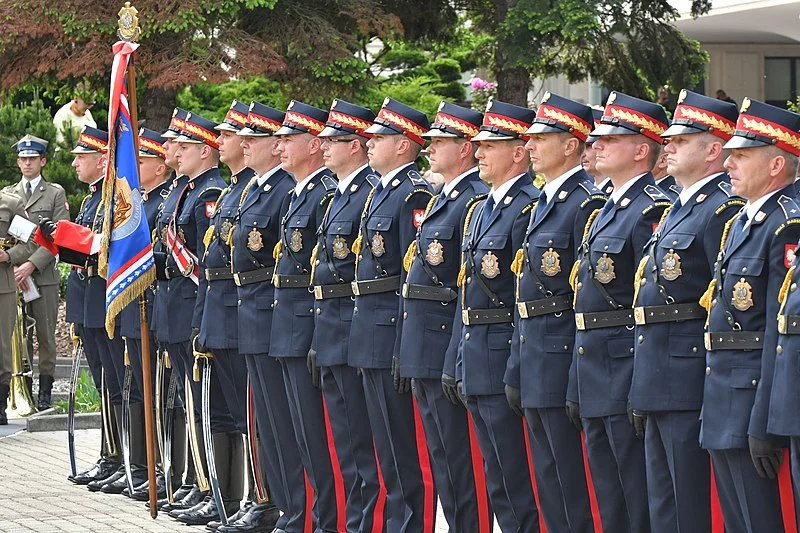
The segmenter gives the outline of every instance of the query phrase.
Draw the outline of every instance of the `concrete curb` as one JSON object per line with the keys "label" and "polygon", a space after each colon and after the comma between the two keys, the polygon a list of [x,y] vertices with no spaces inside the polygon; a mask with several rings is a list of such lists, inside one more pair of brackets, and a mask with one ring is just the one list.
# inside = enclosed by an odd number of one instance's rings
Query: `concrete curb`
{"label": "concrete curb", "polygon": [[[63,431],[67,431],[67,426],[68,414],[55,414],[55,410],[51,408],[36,414],[26,419],[28,432]],[[100,429],[102,421],[100,412],[95,413],[77,413],[75,416],[75,430],[92,429]]]}

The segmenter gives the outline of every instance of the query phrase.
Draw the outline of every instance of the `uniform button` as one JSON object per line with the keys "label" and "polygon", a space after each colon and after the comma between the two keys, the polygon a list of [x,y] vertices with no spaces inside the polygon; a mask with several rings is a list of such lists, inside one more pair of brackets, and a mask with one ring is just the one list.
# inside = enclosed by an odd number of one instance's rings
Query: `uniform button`
{"label": "uniform button", "polygon": [[242,301],[240,298],[237,302],[237,305],[240,306],[242,305]]}
{"label": "uniform button", "polygon": [[465,340],[470,340],[470,335],[471,337],[470,333],[466,333],[465,336]]}
{"label": "uniform button", "polygon": [[408,318],[408,313],[406,312],[403,313],[403,318],[406,319]]}
{"label": "uniform button", "polygon": [[706,368],[706,374],[707,376],[711,374],[711,367],[709,366],[707,367]]}
{"label": "uniform button", "polygon": [[584,353],[585,351],[583,346],[582,346],[578,348],[578,351],[579,355],[584,355]]}
{"label": "uniform button", "polygon": [[747,272],[747,267],[742,267],[742,272],[744,272],[742,273]]}
{"label": "uniform button", "polygon": [[524,272],[520,272],[519,274],[519,278],[523,278],[524,276]]}
{"label": "uniform button", "polygon": [[360,262],[363,258],[364,257],[360,254],[358,257],[358,259]]}
{"label": "uniform button", "polygon": [[643,335],[639,335],[638,338],[638,343],[641,344],[644,342],[644,337]]}
{"label": "uniform button", "polygon": [[396,318],[394,317],[393,316],[390,320],[391,323],[395,323],[396,322]]}
{"label": "uniform button", "polygon": [[525,248],[528,249],[530,248],[530,244],[529,243],[525,243]]}
{"label": "uniform button", "polygon": [[354,313],[358,313],[358,308],[356,305],[354,308]]}
{"label": "uniform button", "polygon": [[568,345],[564,345],[564,351],[569,351],[569,347]]}
{"label": "uniform button", "polygon": [[698,347],[696,346],[695,345],[692,349],[693,352],[696,353],[698,352]]}
{"label": "uniform button", "polygon": [[717,302],[717,300],[718,299],[714,298],[711,303],[712,307],[716,306]]}
{"label": "uniform button", "polygon": [[776,348],[776,352],[777,354],[781,354],[783,353],[783,349],[781,345],[778,345]]}
{"label": "uniform button", "polygon": [[510,338],[508,341],[509,346],[510,345],[512,344],[512,340]]}
{"label": "uniform button", "polygon": [[276,298],[273,302],[273,306],[277,306],[278,302],[278,301]]}
{"label": "uniform button", "polygon": [[441,330],[444,331],[446,331],[446,326],[447,328],[446,324],[442,324],[441,326]]}
{"label": "uniform button", "polygon": [[752,386],[755,387],[757,386],[757,380],[755,379],[751,381]]}
{"label": "uniform button", "polygon": [[317,308],[316,310],[316,314],[319,315],[321,314],[321,308]]}
{"label": "uniform button", "polygon": [[493,241],[490,241],[489,244],[490,246],[493,245]]}
{"label": "uniform button", "polygon": [[582,282],[578,282],[576,286],[576,289],[579,290],[582,288]]}
{"label": "uniform button", "polygon": [[605,247],[604,245],[604,250],[607,251],[608,249],[608,245],[606,245]]}
{"label": "uniform button", "polygon": [[552,240],[548,240],[548,245],[552,245],[553,243],[553,241]]}
{"label": "uniform button", "polygon": [[632,346],[629,351],[633,354],[634,353],[634,349]]}
{"label": "uniform button", "polygon": [[792,283],[789,290],[793,292],[797,290],[797,283]]}
{"label": "uniform button", "polygon": [[466,283],[469,284],[471,283],[471,277],[467,277],[466,279]]}
{"label": "uniform button", "polygon": [[316,260],[315,262],[315,266],[319,266],[320,264],[320,260]]}
{"label": "uniform button", "polygon": [[522,345],[525,341],[525,340],[524,336],[520,336],[520,342]]}
{"label": "uniform button", "polygon": [[721,268],[721,273],[723,276],[726,272],[726,269],[724,268],[722,270]]}
{"label": "uniform button", "polygon": [[640,285],[643,286],[645,285],[647,281],[646,278],[642,278],[640,282]]}
{"label": "uniform button", "polygon": [[438,231],[434,233],[435,236],[439,236],[439,232]]}

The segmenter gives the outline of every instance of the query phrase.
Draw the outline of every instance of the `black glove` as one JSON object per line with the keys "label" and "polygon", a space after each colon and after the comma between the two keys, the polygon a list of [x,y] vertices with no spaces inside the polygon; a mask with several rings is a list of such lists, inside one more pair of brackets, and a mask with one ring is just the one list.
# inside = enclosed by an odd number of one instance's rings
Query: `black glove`
{"label": "black glove", "polygon": [[457,390],[459,399],[466,409],[468,407],[468,403],[467,396],[464,391],[464,388],[463,381],[458,381],[456,385]]}
{"label": "black glove", "polygon": [[156,279],[162,281],[169,280],[166,273],[167,263],[167,254],[162,252],[153,252],[156,274]]}
{"label": "black glove", "polygon": [[644,439],[647,416],[645,412],[632,409],[629,403],[628,408],[628,418],[635,431],[635,434],[638,439],[642,440]]}
{"label": "black glove", "polygon": [[44,237],[50,242],[54,242],[53,234],[56,229],[56,225],[51,219],[47,218],[42,218],[38,224],[41,232]]}
{"label": "black glove", "polygon": [[190,339],[190,344],[193,350],[201,353],[207,353],[208,351],[207,347],[199,341],[199,336],[200,332],[199,328],[192,328]]}
{"label": "black glove", "polygon": [[454,405],[459,405],[461,401],[458,395],[456,380],[453,376],[442,372],[441,381],[443,390],[446,398]]}
{"label": "black glove", "polygon": [[396,357],[392,358],[391,372],[393,377],[394,385],[395,390],[399,393],[402,394],[409,392],[411,384],[411,379],[407,378],[401,377],[400,372],[400,360]]}
{"label": "black glove", "polygon": [[760,477],[773,480],[776,479],[783,457],[783,453],[782,446],[749,435],[748,440],[751,458],[758,474]]}
{"label": "black glove", "polygon": [[307,367],[308,371],[311,376],[312,383],[314,387],[319,388],[320,384],[320,371],[317,365],[316,360],[317,351],[312,348],[309,352],[307,356]]}
{"label": "black glove", "polygon": [[583,430],[582,425],[580,412],[580,408],[578,403],[567,400],[565,408],[566,408],[566,414],[567,416],[579,432]]}
{"label": "black glove", "polygon": [[521,393],[520,389],[511,386],[506,384],[505,387],[505,393],[510,409],[519,417],[525,417],[521,406]]}

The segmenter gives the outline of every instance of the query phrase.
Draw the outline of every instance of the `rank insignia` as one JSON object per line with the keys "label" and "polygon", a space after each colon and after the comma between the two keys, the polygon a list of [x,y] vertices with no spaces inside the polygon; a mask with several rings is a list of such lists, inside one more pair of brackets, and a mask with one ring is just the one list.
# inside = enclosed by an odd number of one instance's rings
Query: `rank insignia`
{"label": "rank insignia", "polygon": [[371,249],[374,256],[379,257],[385,254],[385,249],[384,240],[380,232],[376,232],[372,237],[371,242]]}
{"label": "rank insignia", "polygon": [[551,277],[556,275],[561,272],[560,257],[558,253],[551,248],[549,250],[543,253],[541,263],[541,269],[544,274]]}
{"label": "rank insignia", "polygon": [[606,284],[612,281],[616,276],[615,272],[614,261],[606,253],[598,260],[595,273],[595,277],[600,283]]}
{"label": "rank insignia", "polygon": [[738,311],[745,311],[754,305],[752,298],[752,286],[742,277],[734,286],[733,293],[732,304]]}
{"label": "rank insignia", "polygon": [[426,260],[430,265],[437,266],[444,262],[443,251],[443,246],[438,240],[434,239],[427,247]]}
{"label": "rank insignia", "polygon": [[248,248],[253,251],[260,251],[263,247],[263,240],[260,232],[254,227],[248,234]]}
{"label": "rank insignia", "polygon": [[485,278],[492,279],[498,276],[500,272],[499,264],[498,259],[492,252],[488,252],[482,257],[481,264],[481,273]]}
{"label": "rank insignia", "polygon": [[340,236],[336,236],[333,241],[332,246],[333,250],[333,254],[336,259],[342,260],[346,258],[349,253],[349,248],[345,239]]}
{"label": "rank insignia", "polygon": [[289,243],[289,247],[291,251],[296,253],[302,250],[303,246],[302,237],[302,233],[298,229],[294,229],[291,233]]}
{"label": "rank insignia", "polygon": [[682,273],[680,256],[671,249],[664,257],[662,261],[661,274],[667,281],[675,281]]}
{"label": "rank insignia", "polygon": [[227,242],[229,238],[232,229],[232,225],[229,219],[225,219],[222,224],[220,230],[220,235],[223,241]]}

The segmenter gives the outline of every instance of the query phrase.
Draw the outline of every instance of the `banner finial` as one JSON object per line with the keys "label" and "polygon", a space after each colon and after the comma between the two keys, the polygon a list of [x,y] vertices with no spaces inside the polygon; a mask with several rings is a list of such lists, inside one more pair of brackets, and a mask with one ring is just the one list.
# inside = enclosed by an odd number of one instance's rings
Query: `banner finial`
{"label": "banner finial", "polygon": [[121,8],[118,14],[118,29],[117,33],[120,39],[127,42],[134,42],[140,34],[140,28],[138,22],[138,11],[136,8],[132,7],[130,2],[125,2],[125,6]]}

